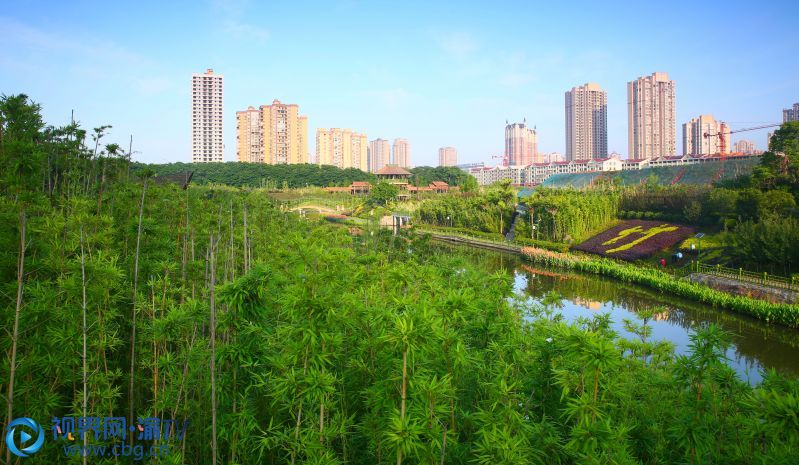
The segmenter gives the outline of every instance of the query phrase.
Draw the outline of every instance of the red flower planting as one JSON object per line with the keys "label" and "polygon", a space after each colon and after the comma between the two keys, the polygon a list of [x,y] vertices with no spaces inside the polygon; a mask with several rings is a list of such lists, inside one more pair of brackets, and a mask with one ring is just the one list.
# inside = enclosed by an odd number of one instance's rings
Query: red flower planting
{"label": "red flower planting", "polygon": [[585,241],[573,249],[597,254],[613,258],[618,258],[630,261],[647,257],[659,251],[666,249],[683,240],[695,232],[694,228],[656,221],[634,220],[627,220]]}

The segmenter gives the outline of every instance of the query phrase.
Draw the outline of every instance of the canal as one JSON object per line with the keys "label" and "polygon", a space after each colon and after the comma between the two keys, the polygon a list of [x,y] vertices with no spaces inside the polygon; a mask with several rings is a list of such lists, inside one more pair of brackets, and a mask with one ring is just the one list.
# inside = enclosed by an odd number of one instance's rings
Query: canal
{"label": "canal", "polygon": [[761,381],[763,369],[774,369],[793,378],[799,378],[799,331],[778,326],[769,325],[749,317],[703,305],[604,277],[542,267],[524,261],[517,255],[467,247],[446,245],[442,246],[491,272],[502,270],[513,277],[515,291],[520,297],[539,302],[548,292],[555,291],[563,297],[561,313],[567,322],[602,313],[609,313],[613,322],[613,329],[622,337],[633,339],[637,337],[625,330],[623,319],[642,322],[637,312],[656,307],[666,307],[649,321],[652,331],[651,340],[667,340],[674,344],[676,353],[680,354],[688,352],[689,337],[695,327],[713,323],[730,333],[732,344],[727,353],[728,364],[733,367],[742,379],[754,383]]}

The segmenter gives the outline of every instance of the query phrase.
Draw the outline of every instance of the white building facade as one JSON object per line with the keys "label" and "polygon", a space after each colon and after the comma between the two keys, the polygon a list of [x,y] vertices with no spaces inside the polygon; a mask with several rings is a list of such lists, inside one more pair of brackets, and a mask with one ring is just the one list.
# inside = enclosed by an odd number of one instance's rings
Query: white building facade
{"label": "white building facade", "polygon": [[192,163],[223,162],[224,156],[223,131],[223,75],[214,73],[212,69],[208,69],[205,73],[200,74],[196,73],[192,75],[192,159]]}

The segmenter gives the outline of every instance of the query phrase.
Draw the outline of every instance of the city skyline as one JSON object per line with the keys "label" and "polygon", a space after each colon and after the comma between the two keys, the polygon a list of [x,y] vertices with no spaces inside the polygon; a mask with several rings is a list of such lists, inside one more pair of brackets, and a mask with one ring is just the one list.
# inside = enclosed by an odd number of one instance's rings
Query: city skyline
{"label": "city skyline", "polygon": [[[725,46],[748,60],[748,68],[722,75],[706,50],[696,50],[690,34],[675,34],[671,28],[651,28],[634,19],[655,14],[665,23],[678,21],[681,29],[721,34],[732,19],[745,18],[749,28],[788,31],[799,7],[787,1],[762,6],[755,11],[736,4],[719,10],[707,5],[691,5],[691,15],[684,14],[688,4],[640,6],[634,12],[585,3],[580,19],[569,15],[575,5],[534,6],[521,3],[511,6],[518,14],[535,13],[538,27],[524,30],[505,27],[507,11],[481,3],[453,9],[454,3],[431,5],[411,2],[392,6],[339,2],[317,5],[304,11],[297,6],[214,0],[187,11],[179,5],[145,2],[134,12],[117,5],[105,5],[101,15],[91,2],[77,5],[50,4],[41,9],[12,3],[0,16],[0,39],[9,46],[0,63],[0,93],[24,92],[43,105],[45,118],[55,124],[67,124],[71,113],[87,127],[113,124],[108,137],[119,142],[134,134],[134,159],[147,162],[187,161],[191,153],[186,78],[209,67],[225,75],[224,160],[236,160],[235,112],[255,103],[276,99],[298,103],[309,118],[309,132],[344,121],[368,134],[402,134],[414,143],[413,165],[436,165],[438,148],[446,144],[457,145],[461,163],[491,162],[490,155],[502,153],[502,122],[526,120],[537,128],[540,153],[565,152],[563,92],[585,82],[597,82],[608,94],[608,152],[627,154],[625,83],[656,70],[666,71],[678,84],[677,122],[682,123],[697,115],[711,113],[734,129],[781,122],[783,110],[799,100],[797,62],[780,59],[799,47],[799,37],[773,34],[729,36]],[[368,20],[389,14],[408,24],[401,40]],[[765,148],[767,129],[744,135]],[[445,27],[434,19],[452,13]],[[560,26],[567,17],[575,22],[566,30]],[[170,18],[181,15],[187,20],[176,25]],[[288,34],[302,37],[297,41],[281,40]],[[318,46],[318,37],[325,37],[324,53]],[[716,19],[712,24],[699,19],[710,16]],[[647,34],[648,41],[629,40]],[[270,23],[272,16],[287,20]],[[327,73],[314,72],[322,65]]]}

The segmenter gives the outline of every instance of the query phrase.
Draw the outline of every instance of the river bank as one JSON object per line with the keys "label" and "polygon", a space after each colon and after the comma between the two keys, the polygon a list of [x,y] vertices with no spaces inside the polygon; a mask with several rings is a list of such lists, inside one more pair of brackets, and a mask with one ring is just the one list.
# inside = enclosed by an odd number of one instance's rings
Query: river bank
{"label": "river bank", "polygon": [[[764,372],[773,369],[794,378],[799,377],[799,333],[794,329],[772,324],[738,313],[713,307],[687,299],[665,294],[648,287],[604,276],[532,263],[520,254],[437,241],[445,253],[457,255],[493,273],[502,272],[512,276],[517,299],[542,305],[546,302],[552,302],[552,296],[557,295],[559,299],[553,309],[557,317],[578,325],[607,313],[612,328],[621,338],[637,340],[639,336],[628,329],[627,320],[641,326],[645,322],[652,327],[651,342],[670,342],[676,355],[690,354],[690,337],[694,332],[712,323],[727,332],[732,344],[726,352],[725,363],[732,367],[741,378],[754,385],[762,381]],[[647,316],[652,309],[657,309],[652,317]]]}
{"label": "river bank", "polygon": [[713,307],[726,309],[756,318],[768,324],[777,324],[791,328],[799,328],[799,305],[772,303],[743,296],[731,295],[687,280],[676,278],[669,274],[656,269],[636,267],[604,258],[597,258],[536,248],[496,242],[488,240],[443,234],[430,231],[420,231],[430,235],[433,239],[449,243],[460,244],[518,254],[535,263],[540,263],[550,266],[576,270],[611,277],[626,282],[630,282],[645,286],[666,294],[671,294],[709,305]]}

